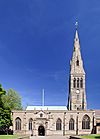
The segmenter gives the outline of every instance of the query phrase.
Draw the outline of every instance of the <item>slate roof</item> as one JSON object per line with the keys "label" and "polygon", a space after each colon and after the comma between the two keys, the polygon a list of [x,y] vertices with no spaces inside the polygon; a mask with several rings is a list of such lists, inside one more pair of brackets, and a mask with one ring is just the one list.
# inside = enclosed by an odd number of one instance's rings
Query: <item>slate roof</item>
{"label": "slate roof", "polygon": [[67,110],[67,107],[65,106],[27,106],[26,110]]}

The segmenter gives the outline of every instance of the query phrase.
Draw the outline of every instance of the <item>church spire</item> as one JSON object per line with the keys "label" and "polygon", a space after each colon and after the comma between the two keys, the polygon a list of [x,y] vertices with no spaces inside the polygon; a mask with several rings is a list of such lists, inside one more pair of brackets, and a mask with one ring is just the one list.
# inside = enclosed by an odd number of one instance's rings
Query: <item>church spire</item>
{"label": "church spire", "polygon": [[75,41],[79,40],[78,34],[78,30],[76,29],[75,37]]}
{"label": "church spire", "polygon": [[86,98],[85,83],[85,73],[84,69],[83,62],[81,55],[80,45],[78,33],[78,22],[76,22],[76,29],[74,41],[74,49],[71,60],[70,65],[70,71],[69,86],[69,92],[68,105],[68,109],[71,110],[85,110],[86,108]]}
{"label": "church spire", "polygon": [[79,39],[78,32],[78,22],[76,22],[75,27],[76,25],[76,30],[74,42],[74,49],[80,49]]}
{"label": "church spire", "polygon": [[78,36],[78,22],[75,23],[76,29],[75,39],[79,39]]}

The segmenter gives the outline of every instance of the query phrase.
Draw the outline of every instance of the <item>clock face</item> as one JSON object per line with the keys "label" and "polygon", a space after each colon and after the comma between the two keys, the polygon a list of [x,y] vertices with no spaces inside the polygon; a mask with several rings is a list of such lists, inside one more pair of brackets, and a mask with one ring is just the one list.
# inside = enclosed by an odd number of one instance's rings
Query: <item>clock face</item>
{"label": "clock face", "polygon": [[76,90],[76,93],[79,94],[79,90]]}

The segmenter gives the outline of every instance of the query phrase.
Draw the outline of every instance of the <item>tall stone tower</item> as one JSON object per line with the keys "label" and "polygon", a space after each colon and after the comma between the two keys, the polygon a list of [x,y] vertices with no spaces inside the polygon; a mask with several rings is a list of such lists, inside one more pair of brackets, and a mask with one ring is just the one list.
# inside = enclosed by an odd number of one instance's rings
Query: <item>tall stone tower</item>
{"label": "tall stone tower", "polygon": [[83,61],[81,56],[80,45],[79,40],[77,27],[76,30],[74,42],[74,48],[72,58],[70,62],[70,71],[69,86],[69,90],[68,105],[68,110],[86,110],[86,98],[85,83],[85,72],[83,66]]}

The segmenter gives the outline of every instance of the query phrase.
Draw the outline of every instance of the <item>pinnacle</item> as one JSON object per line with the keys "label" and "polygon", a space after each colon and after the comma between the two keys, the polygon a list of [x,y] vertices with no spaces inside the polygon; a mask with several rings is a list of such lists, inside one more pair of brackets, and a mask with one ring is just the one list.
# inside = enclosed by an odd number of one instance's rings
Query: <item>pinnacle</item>
{"label": "pinnacle", "polygon": [[79,39],[78,36],[78,31],[76,29],[75,40]]}
{"label": "pinnacle", "polygon": [[74,50],[76,50],[80,48],[79,39],[78,34],[78,30],[76,29],[75,37],[74,42]]}

